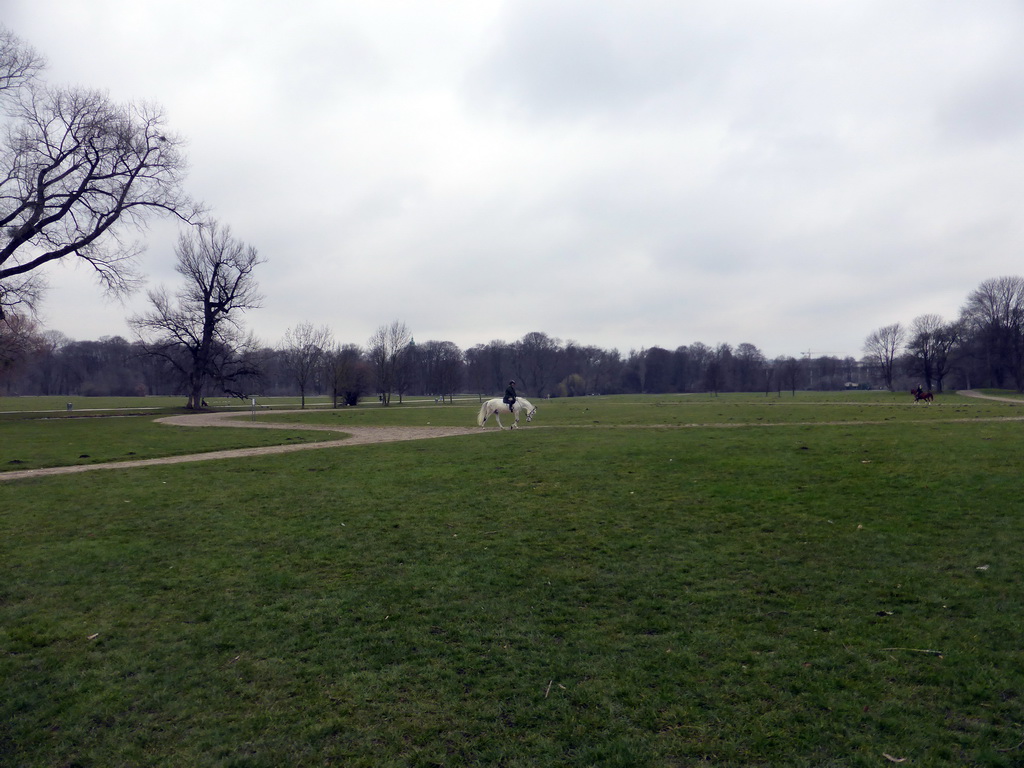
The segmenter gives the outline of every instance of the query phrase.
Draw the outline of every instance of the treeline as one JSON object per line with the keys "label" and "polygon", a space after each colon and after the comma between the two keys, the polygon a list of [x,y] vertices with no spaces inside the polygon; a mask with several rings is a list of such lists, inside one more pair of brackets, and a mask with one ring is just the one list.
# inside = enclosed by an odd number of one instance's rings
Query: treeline
{"label": "treeline", "polygon": [[[758,391],[779,391],[872,386],[871,371],[853,357],[783,358],[769,360],[753,344],[707,346],[701,342],[669,350],[658,347],[630,351],[627,355],[593,346],[564,343],[541,332],[530,332],[516,342],[493,341],[463,350],[451,341],[417,342],[411,337],[391,349],[377,336],[365,346],[332,343],[321,335],[318,344],[298,344],[261,347],[255,356],[257,372],[244,382],[234,381],[231,393],[249,396],[330,395],[339,403],[353,404],[366,397],[390,399],[411,395],[450,397],[457,393],[501,393],[510,379],[516,379],[519,391],[531,397],[564,397],[591,394]],[[111,396],[186,395],[187,383],[161,359],[148,354],[143,345],[117,336],[78,342],[53,331],[22,338],[21,349],[0,351],[0,391],[8,395]],[[228,393],[211,389],[211,398]]]}
{"label": "treeline", "polygon": [[[513,342],[497,340],[463,349],[451,341],[416,342],[405,324],[397,321],[379,328],[364,345],[336,342],[330,329],[303,323],[287,331],[278,346],[257,346],[248,354],[249,374],[225,387],[208,389],[208,396],[245,396],[330,395],[338,405],[372,397],[387,403],[407,395],[449,397],[457,393],[498,394],[515,378],[520,392],[533,398],[578,396],[592,394],[714,392],[785,392],[863,388],[909,389],[918,385],[940,392],[946,389],[984,387],[1024,389],[1024,277],[1004,277],[986,281],[970,293],[956,320],[946,321],[936,315],[921,315],[908,326],[897,323],[873,331],[864,342],[864,357],[767,357],[752,343],[707,345],[699,342],[669,350],[657,347],[621,352],[559,340],[541,332],[532,332]],[[91,341],[76,341],[56,332],[39,330],[29,318],[10,314],[0,325],[0,393],[12,395],[111,396],[187,395],[188,377],[141,342],[132,342],[117,336]]]}

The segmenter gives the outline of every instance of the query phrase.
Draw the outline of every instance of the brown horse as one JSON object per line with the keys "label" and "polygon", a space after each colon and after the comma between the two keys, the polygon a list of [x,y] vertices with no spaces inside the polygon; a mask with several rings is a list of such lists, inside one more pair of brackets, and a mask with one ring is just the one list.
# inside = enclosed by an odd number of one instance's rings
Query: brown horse
{"label": "brown horse", "polygon": [[924,391],[919,386],[916,390],[911,390],[911,394],[914,395],[914,403],[924,400],[926,404],[930,404],[934,399],[933,393],[930,391]]}

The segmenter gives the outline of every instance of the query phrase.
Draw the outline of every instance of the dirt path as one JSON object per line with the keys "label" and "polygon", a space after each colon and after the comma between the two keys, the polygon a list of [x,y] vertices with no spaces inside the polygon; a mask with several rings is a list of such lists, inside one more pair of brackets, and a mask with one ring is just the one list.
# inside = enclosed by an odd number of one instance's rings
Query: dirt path
{"label": "dirt path", "polygon": [[1019,405],[1024,405],[1024,401],[1020,398],[1003,397],[1001,396],[989,395],[972,390],[958,390],[957,394],[968,397],[991,400],[1002,402],[1013,403]]}
{"label": "dirt path", "polygon": [[[233,449],[193,454],[97,464],[87,464],[4,472],[0,472],[0,481],[77,473],[107,469],[120,469],[268,455],[355,445],[416,440],[472,434],[483,434],[485,430],[469,427],[360,427],[320,425],[302,425],[240,420],[238,412],[189,414],[159,418],[157,422],[180,426],[197,427],[215,426],[237,428],[305,430],[324,431],[347,435],[344,439],[326,440],[321,442]],[[298,411],[275,411],[276,415]]]}

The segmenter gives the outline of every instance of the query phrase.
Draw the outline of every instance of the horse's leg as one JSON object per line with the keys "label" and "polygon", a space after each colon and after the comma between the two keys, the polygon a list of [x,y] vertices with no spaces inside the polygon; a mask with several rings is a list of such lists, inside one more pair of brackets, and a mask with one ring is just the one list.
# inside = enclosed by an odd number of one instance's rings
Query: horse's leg
{"label": "horse's leg", "polygon": [[499,426],[499,429],[503,429],[502,423],[501,423],[500,419],[500,415],[497,409],[493,412],[493,414]]}

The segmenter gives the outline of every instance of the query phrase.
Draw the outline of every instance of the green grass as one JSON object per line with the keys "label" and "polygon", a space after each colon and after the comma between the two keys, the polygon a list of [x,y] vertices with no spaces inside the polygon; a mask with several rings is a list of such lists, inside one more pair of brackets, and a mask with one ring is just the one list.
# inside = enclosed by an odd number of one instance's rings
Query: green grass
{"label": "green grass", "polygon": [[[641,395],[575,398],[531,401],[538,409],[534,426],[673,426],[714,425],[723,426],[851,422],[860,423],[913,422],[933,423],[955,420],[1018,417],[1024,418],[1024,410],[1017,405],[950,394],[939,395],[933,405],[915,404],[911,396],[903,393],[873,392],[834,393],[800,392],[795,396],[728,394],[719,396],[701,395]],[[480,403],[477,398],[460,398],[453,404],[442,405],[423,401],[384,407],[375,404],[361,405],[354,408],[322,409],[286,414],[270,411],[260,413],[257,418],[269,421],[299,424],[438,426],[443,425],[474,425]],[[492,417],[488,427],[497,428]],[[502,422],[509,425],[508,416]]]}
{"label": "green grass", "polygon": [[113,418],[73,419],[48,422],[0,422],[0,474],[6,471],[131,460],[287,443],[300,443],[340,438],[341,435],[297,430],[280,432],[267,430],[201,429],[154,424],[150,417],[120,417]]}
{"label": "green grass", "polygon": [[[87,397],[59,396],[41,397],[0,397],[0,417],[21,413],[47,414],[60,413],[66,416],[72,416],[99,411],[117,410],[122,411],[143,412],[181,408],[185,401],[180,397]],[[66,409],[70,402],[72,409]]]}
{"label": "green grass", "polygon": [[[1019,478],[1024,452],[1020,423],[983,420],[1019,414],[1015,406],[945,399],[932,409],[872,400],[892,418],[833,417],[866,408],[860,394],[771,407],[749,396],[660,406],[646,398],[544,402],[535,424],[518,432],[324,450],[281,456],[0,483],[0,680],[0,765],[395,766],[889,765],[883,752],[914,765],[1020,765],[1024,725],[1021,576],[1024,565]],[[677,409],[682,423],[792,423],[769,427],[625,429],[628,424],[673,424]],[[374,410],[382,420],[413,418],[417,406]]]}
{"label": "green grass", "polygon": [[[142,413],[155,411],[168,412],[184,412],[185,396],[117,397],[35,396],[23,397],[0,397],[0,417],[19,413],[51,415],[56,412],[71,417],[98,412],[115,411],[123,413]],[[207,399],[209,408],[217,410],[250,410],[250,401],[236,398],[211,398]],[[299,397],[260,398],[256,400],[261,408],[274,407],[299,407]],[[329,398],[322,397],[306,397],[307,406],[323,406],[329,404]],[[66,409],[70,402],[72,409]]]}

